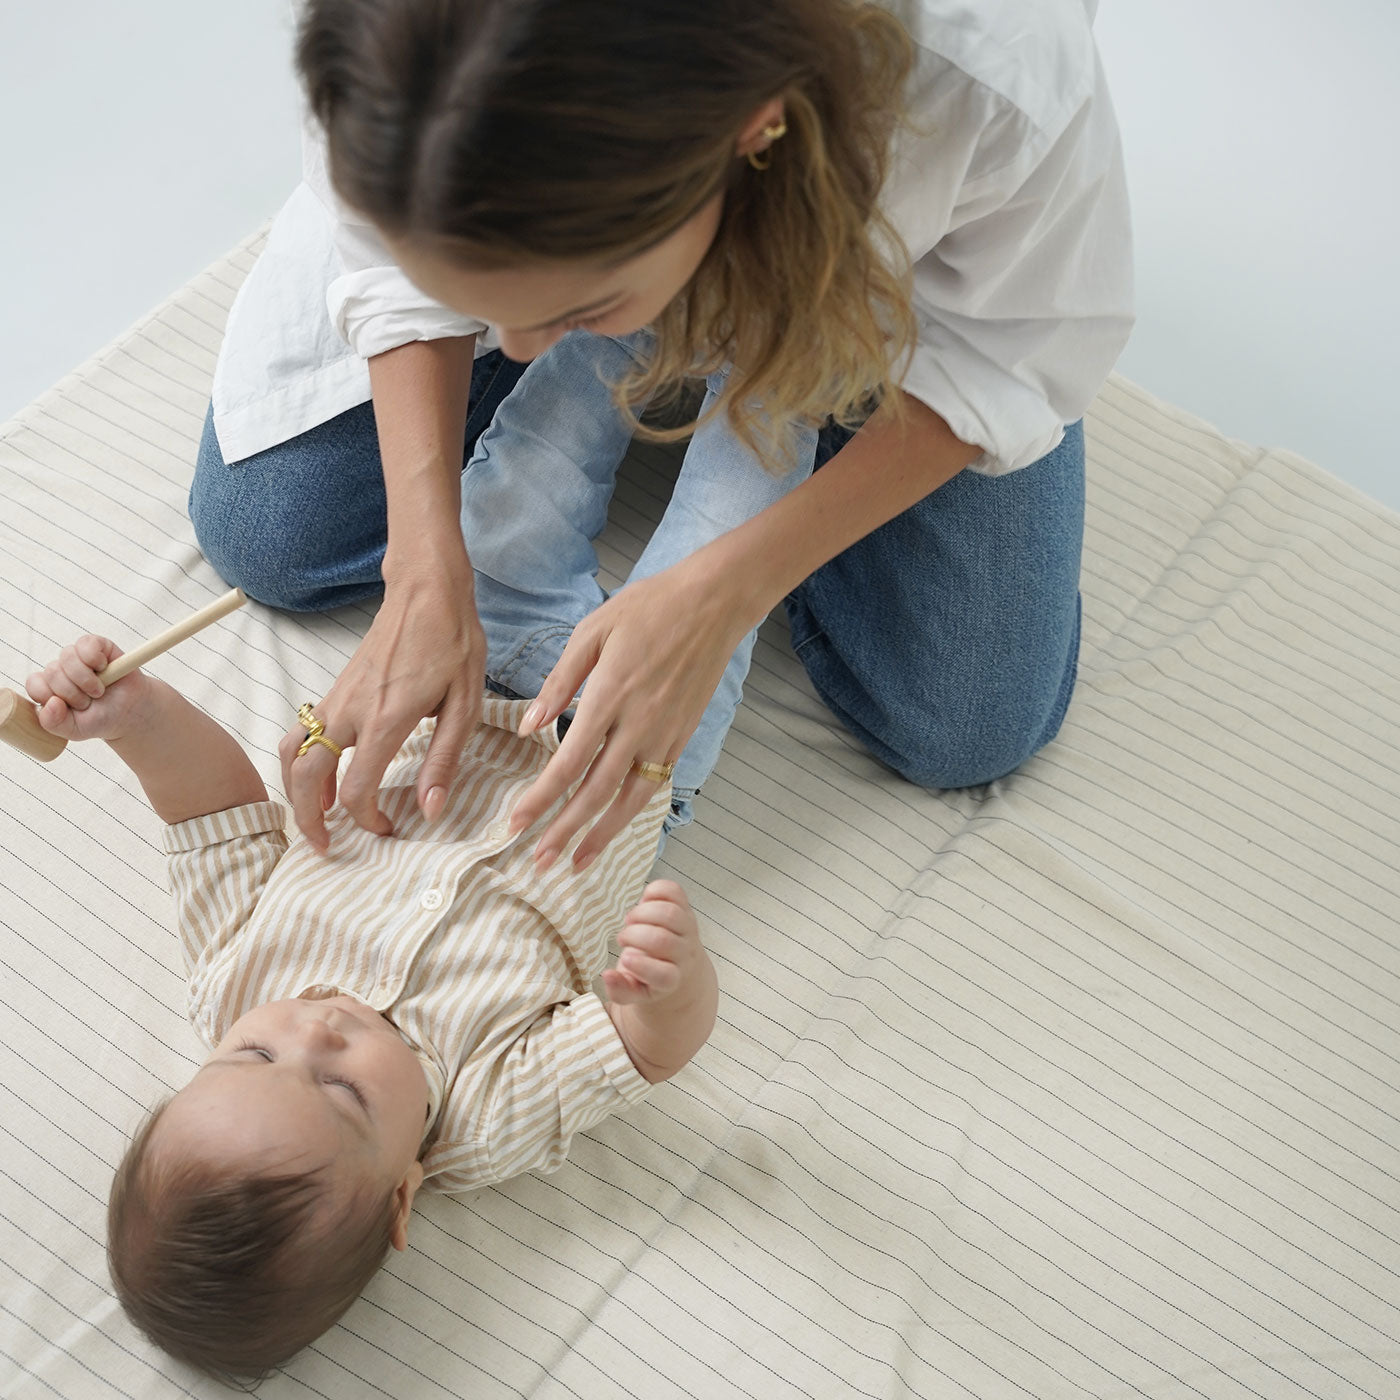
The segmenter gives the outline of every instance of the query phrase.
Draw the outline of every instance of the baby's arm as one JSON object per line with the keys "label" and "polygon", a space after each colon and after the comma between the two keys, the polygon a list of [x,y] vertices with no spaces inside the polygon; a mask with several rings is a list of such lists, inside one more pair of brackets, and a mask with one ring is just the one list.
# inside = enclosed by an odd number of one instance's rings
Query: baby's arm
{"label": "baby's arm", "polygon": [[604,973],[603,980],[610,999],[608,1011],[635,1067],[643,1077],[655,1084],[679,1071],[708,1039],[715,1022],[718,994],[715,970],[701,942],[696,917],[681,886],[665,879],[647,885],[640,902],[629,912],[618,935],[621,951],[616,967]]}
{"label": "baby's arm", "polygon": [[237,741],[217,722],[184,699],[171,686],[137,671],[105,688],[98,672],[121,654],[114,642],[89,634],[63,650],[57,658],[27,680],[26,689],[39,708],[40,722],[46,730],[70,740],[103,738],[136,775],[160,819],[171,824],[244,804],[267,801],[266,787]]}

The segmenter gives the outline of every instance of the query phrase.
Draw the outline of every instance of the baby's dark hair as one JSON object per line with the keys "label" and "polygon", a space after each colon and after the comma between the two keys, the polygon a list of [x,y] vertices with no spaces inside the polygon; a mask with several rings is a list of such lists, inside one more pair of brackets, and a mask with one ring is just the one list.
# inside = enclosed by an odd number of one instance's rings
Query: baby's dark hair
{"label": "baby's dark hair", "polygon": [[325,1171],[252,1173],[198,1160],[172,1161],[151,1146],[168,1099],[139,1126],[116,1173],[108,1202],[108,1264],[118,1298],[134,1325],[170,1355],[225,1383],[262,1380],[337,1322],[380,1268],[390,1248],[395,1198],[359,1191],[333,1212],[323,1209],[329,1183]]}

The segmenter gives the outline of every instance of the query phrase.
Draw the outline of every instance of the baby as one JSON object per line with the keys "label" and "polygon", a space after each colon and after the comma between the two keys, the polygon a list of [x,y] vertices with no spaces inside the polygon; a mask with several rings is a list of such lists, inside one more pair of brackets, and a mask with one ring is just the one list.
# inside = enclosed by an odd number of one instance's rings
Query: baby
{"label": "baby", "polygon": [[[560,743],[553,727],[522,738],[515,732],[527,703],[488,696],[456,788],[432,824],[419,811],[414,784],[433,726],[425,720],[387,771],[380,805],[395,824],[391,838],[364,832],[337,806],[327,813],[328,855],[284,836],[284,816],[233,736],[165,684],[138,671],[106,689],[97,673],[120,653],[109,640],[85,635],[26,683],[45,729],[69,739],[103,738],[134,772],[162,821],[189,980],[189,1017],[212,1053],[189,1082],[141,1124],[116,1174],[109,1204],[109,1263],[119,1298],[136,1325],[167,1352],[222,1379],[264,1376],[322,1333],[351,1305],[393,1247],[402,1250],[417,1189],[464,1190],[562,1163],[573,1135],[632,1102],[686,1064],[711,1033],[718,1001],[715,975],[684,893],[673,881],[646,882],[670,799],[669,784],[584,871],[563,860],[537,873],[530,831],[509,835],[508,813]],[[616,967],[602,973],[607,1003],[588,990],[616,932],[621,951]]]}

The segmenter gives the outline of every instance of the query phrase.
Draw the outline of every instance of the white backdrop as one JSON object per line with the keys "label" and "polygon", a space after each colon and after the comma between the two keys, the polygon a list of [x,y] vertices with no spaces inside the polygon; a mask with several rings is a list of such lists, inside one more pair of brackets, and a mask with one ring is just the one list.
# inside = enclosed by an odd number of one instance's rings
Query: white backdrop
{"label": "white backdrop", "polygon": [[[1393,339],[1400,320],[1400,272],[1393,249],[1400,222],[1400,90],[1390,69],[1400,49],[1400,7],[1389,0],[1102,0],[1097,27],[1122,122],[1136,212],[1141,322],[1119,368],[1152,390],[1210,419],[1234,436],[1295,449],[1398,509],[1400,481],[1385,402],[1393,402],[1400,363]],[[76,0],[57,5],[8,0],[0,58],[0,163],[7,187],[0,227],[0,420],[101,346],[272,213],[297,179],[296,119],[287,0],[145,0],[131,6]]]}

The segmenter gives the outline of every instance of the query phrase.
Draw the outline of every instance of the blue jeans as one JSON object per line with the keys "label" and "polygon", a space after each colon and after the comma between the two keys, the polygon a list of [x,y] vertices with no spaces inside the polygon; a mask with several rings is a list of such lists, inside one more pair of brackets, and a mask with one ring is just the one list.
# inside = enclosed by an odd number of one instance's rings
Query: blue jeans
{"label": "blue jeans", "polygon": [[[526,367],[492,354],[475,363],[460,511],[465,546],[474,567],[477,610],[487,641],[487,678],[493,689],[516,697],[537,695],[577,623],[604,601],[593,542],[604,528],[619,466],[632,436],[626,418],[613,406],[610,388],[642,353],[645,337],[610,338],[574,332]],[[200,546],[219,573],[259,601],[288,610],[318,610],[358,600],[382,588],[380,569],[387,539],[387,512],[372,407],[366,403],[281,446],[232,465],[225,464],[208,419],[189,501]],[[716,414],[691,440],[668,506],[627,581],[655,575],[766,508],[811,474],[817,433],[799,434],[792,471],[773,477]],[[691,821],[694,797],[716,761],[737,707],[757,634],[756,627],[739,643],[674,771],[668,831]],[[324,488],[341,506],[336,512],[301,512],[296,505]],[[727,375],[710,376],[704,408],[722,394]]]}
{"label": "blue jeans", "polygon": [[[1067,709],[1076,677],[1081,615],[1078,587],[1084,523],[1084,443],[1082,421],[1067,426],[1060,446],[1025,468],[995,478],[967,470],[818,569],[785,599],[794,649],[825,704],[877,758],[917,785],[936,788],[979,786],[1011,772],[1056,736]],[[823,465],[851,435],[831,427],[820,435],[817,464]]]}
{"label": "blue jeans", "polygon": [[[1083,513],[1083,431],[1073,424],[1060,447],[1030,467],[997,479],[965,472],[816,571],[786,599],[794,648],[826,704],[878,758],[914,782],[933,787],[969,787],[1008,773],[1055,735],[1068,703],[1079,649],[1078,575]],[[579,620],[603,600],[592,542],[602,528],[628,435],[607,388],[643,342],[574,332],[526,368],[493,353],[475,362],[462,489],[462,526],[488,646],[487,679],[506,693],[534,695]],[[388,523],[372,406],[365,403],[276,448],[227,466],[207,419],[189,502],[199,545],[221,576],[270,606],[301,611],[331,608],[378,593]],[[652,575],[770,505],[838,451],[848,434],[833,428],[803,436],[789,473],[771,477],[731,433],[721,413],[693,435],[669,506],[629,578]],[[756,633],[739,646],[674,773],[675,805],[668,829],[690,820],[692,799],[716,761],[739,700]],[[300,504],[324,491],[341,505],[336,512],[303,512]],[[706,409],[725,388],[722,371],[707,382]]]}

